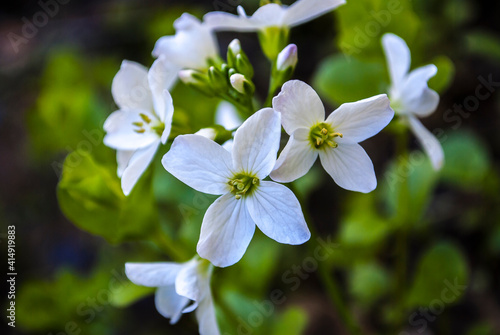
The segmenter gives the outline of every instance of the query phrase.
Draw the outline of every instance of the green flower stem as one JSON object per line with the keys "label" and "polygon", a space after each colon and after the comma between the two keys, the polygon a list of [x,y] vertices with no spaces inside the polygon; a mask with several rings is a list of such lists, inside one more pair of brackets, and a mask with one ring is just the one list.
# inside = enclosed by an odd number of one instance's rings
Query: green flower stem
{"label": "green flower stem", "polygon": [[174,240],[173,240],[159,228],[158,228],[156,232],[152,235],[152,241],[167,255],[175,262],[183,262],[188,260],[192,255],[188,255],[183,248],[181,248],[179,244],[176,244]]}
{"label": "green flower stem", "polygon": [[[410,215],[411,204],[409,184],[409,176],[406,176],[402,182],[400,190],[398,211],[396,218],[399,229],[397,233],[396,250],[397,259],[396,270],[397,276],[396,299],[399,300],[403,299],[407,286],[407,270],[408,248],[408,236],[412,223],[411,213]],[[409,133],[406,128],[397,134],[397,138],[396,151],[398,160],[408,161],[409,153]]]}
{"label": "green flower stem", "polygon": [[271,107],[272,105],[272,100],[274,97],[275,93],[282,83],[279,83],[278,77],[279,77],[277,69],[277,62],[275,59],[272,63],[272,67],[269,85],[269,89],[267,97],[265,103],[263,107]]}

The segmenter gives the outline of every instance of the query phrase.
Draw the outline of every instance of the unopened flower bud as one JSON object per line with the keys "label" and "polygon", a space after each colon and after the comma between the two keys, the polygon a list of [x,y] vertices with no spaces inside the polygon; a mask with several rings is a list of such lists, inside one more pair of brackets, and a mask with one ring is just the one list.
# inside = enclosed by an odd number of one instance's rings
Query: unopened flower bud
{"label": "unopened flower bud", "polygon": [[242,94],[251,95],[255,92],[255,88],[254,84],[247,80],[247,79],[244,75],[237,73],[238,74],[233,74],[230,78],[231,86],[237,91]]}
{"label": "unopened flower bud", "polygon": [[298,60],[298,50],[296,45],[294,44],[290,44],[282,50],[278,56],[277,61],[277,70],[281,72],[287,71],[289,68],[294,69],[297,64]]}
{"label": "unopened flower bud", "polygon": [[234,55],[238,55],[240,52],[241,54],[241,44],[239,40],[237,39],[235,39],[229,44],[228,48],[233,54]]}
{"label": "unopened flower bud", "polygon": [[197,83],[197,80],[195,78],[196,71],[192,70],[180,70],[178,74],[180,80],[184,83],[188,85],[189,84],[193,84]]}
{"label": "unopened flower bud", "polygon": [[205,73],[194,70],[188,70],[183,70],[179,71],[178,75],[181,81],[185,84],[196,89],[210,97],[214,96],[214,92],[210,84],[210,81],[208,77]]}

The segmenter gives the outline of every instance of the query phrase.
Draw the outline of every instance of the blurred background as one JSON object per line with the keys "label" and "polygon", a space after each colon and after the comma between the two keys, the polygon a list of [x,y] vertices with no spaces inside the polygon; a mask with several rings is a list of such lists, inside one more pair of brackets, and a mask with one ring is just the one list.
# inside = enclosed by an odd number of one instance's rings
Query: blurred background
{"label": "blurred background", "polygon": [[[388,77],[380,40],[383,33],[392,32],[406,39],[412,51],[412,68],[431,63],[438,65],[439,73],[429,84],[442,95],[438,110],[422,122],[438,136],[445,150],[446,166],[436,174],[413,138],[410,157],[398,157],[396,138],[390,129],[363,143],[375,166],[380,186],[368,196],[341,190],[318,165],[305,177],[291,185],[309,214],[308,222],[322,238],[299,247],[281,246],[258,232],[242,261],[231,268],[215,271],[212,285],[223,334],[418,334],[500,334],[500,94],[500,3],[465,0],[347,0],[346,6],[292,30],[291,41],[299,46],[299,63],[294,77],[314,85],[330,111],[344,103],[387,91]],[[114,152],[102,145],[104,119],[116,109],[110,92],[111,82],[124,58],[151,66],[151,51],[158,37],[174,34],[173,21],[187,11],[200,18],[208,11],[219,10],[235,13],[239,3],[251,14],[258,6],[258,1],[218,0],[214,1],[128,0],[118,1],[35,0],[4,3],[0,13],[0,233],[4,278],[7,274],[7,226],[16,225],[16,328],[7,326],[8,319],[2,315],[1,334],[197,334],[197,325],[193,313],[184,316],[174,327],[155,310],[152,289],[134,286],[123,275],[123,264],[128,261],[167,261],[162,245],[176,246],[178,259],[188,260],[194,253],[203,214],[214,198],[191,191],[164,171],[157,159],[128,200],[120,193]],[[179,83],[173,91],[176,113],[174,122],[194,132],[211,124],[219,100],[206,98]],[[265,99],[269,69],[255,34],[222,33],[218,35],[222,56],[232,38],[239,38],[255,68],[258,95]],[[8,287],[2,279],[2,311],[6,312]],[[401,204],[402,184],[408,186],[410,205]],[[315,247],[325,246],[326,259],[314,257]],[[335,285],[325,286],[324,276],[333,278]],[[271,302],[276,289],[283,299]]]}

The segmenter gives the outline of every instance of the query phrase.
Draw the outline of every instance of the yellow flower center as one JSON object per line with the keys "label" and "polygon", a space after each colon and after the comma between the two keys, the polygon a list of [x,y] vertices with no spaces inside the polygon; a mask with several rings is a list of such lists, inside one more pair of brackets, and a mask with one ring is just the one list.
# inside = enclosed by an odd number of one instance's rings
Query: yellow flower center
{"label": "yellow flower center", "polygon": [[309,136],[310,141],[312,146],[317,149],[327,148],[335,148],[339,145],[333,140],[337,137],[343,138],[343,134],[334,131],[329,124],[325,123],[319,123],[311,128]]}

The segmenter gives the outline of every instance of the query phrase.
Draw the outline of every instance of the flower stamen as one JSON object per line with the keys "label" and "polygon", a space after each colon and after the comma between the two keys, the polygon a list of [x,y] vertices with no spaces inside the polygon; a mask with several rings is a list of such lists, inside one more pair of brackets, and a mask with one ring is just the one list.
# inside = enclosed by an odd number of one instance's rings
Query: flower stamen
{"label": "flower stamen", "polygon": [[253,176],[244,173],[240,173],[235,175],[232,179],[227,182],[231,187],[230,192],[234,194],[236,199],[239,200],[244,196],[250,194],[258,185],[260,181],[259,179]]}
{"label": "flower stamen", "polygon": [[312,127],[310,133],[310,140],[312,145],[317,149],[323,148],[325,144],[331,148],[337,148],[338,145],[333,139],[337,137],[343,138],[343,133],[334,132],[329,124],[325,123],[321,123]]}

